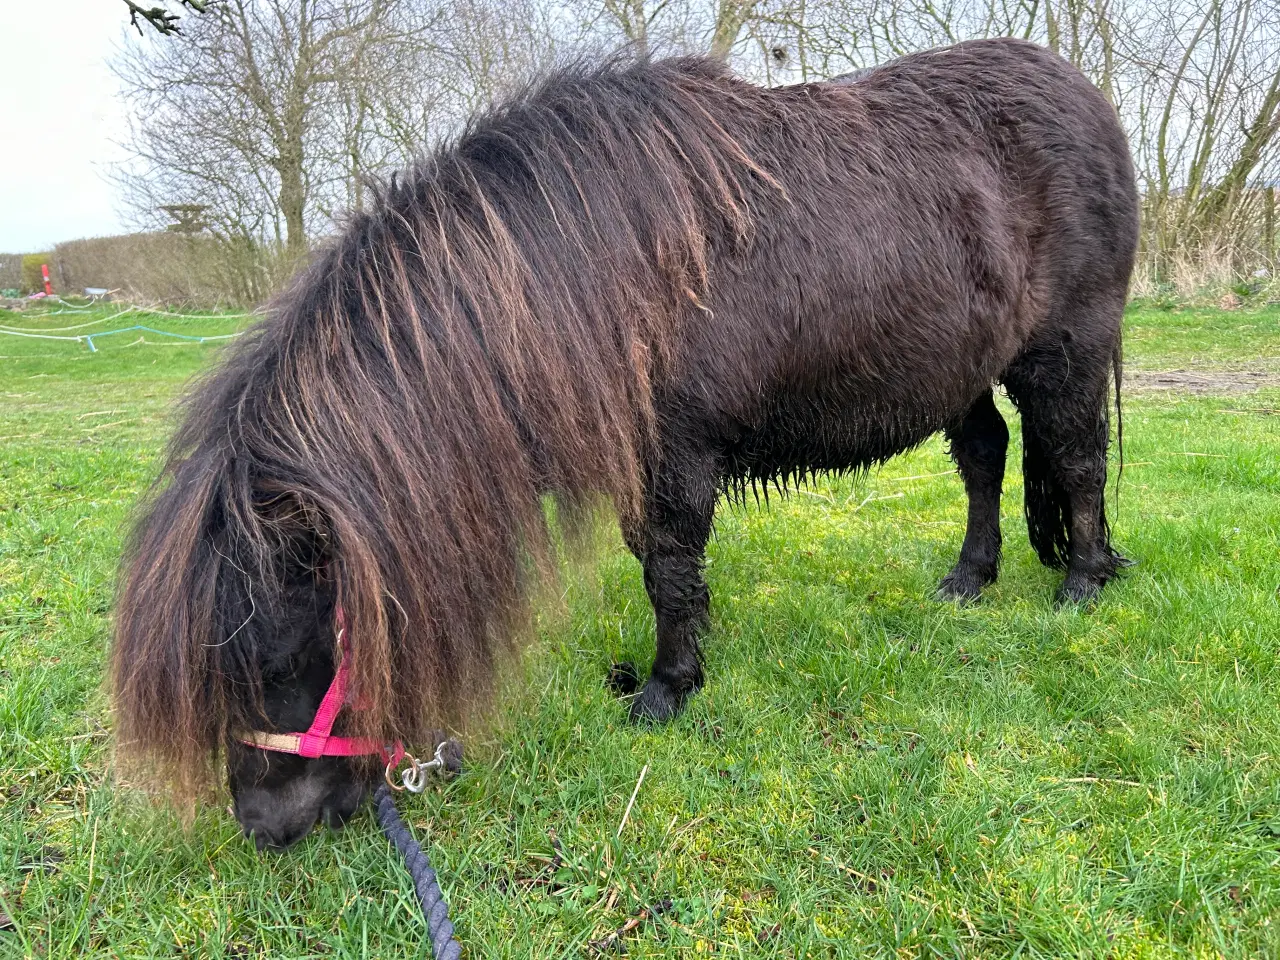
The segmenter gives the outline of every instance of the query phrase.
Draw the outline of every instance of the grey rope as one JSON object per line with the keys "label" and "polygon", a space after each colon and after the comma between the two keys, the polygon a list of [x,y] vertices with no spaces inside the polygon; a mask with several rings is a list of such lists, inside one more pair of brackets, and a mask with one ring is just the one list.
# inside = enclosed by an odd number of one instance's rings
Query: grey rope
{"label": "grey rope", "polygon": [[449,917],[449,908],[427,856],[410,832],[396,809],[391,792],[385,783],[379,786],[374,796],[378,821],[384,833],[400,853],[413,880],[416,894],[422,908],[435,960],[461,960],[461,947],[454,935],[454,926]]}

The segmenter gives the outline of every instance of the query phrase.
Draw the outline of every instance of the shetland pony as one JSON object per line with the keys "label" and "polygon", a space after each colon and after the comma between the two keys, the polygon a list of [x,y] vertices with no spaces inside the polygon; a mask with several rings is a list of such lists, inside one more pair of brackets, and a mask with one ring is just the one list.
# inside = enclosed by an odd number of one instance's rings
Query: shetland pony
{"label": "shetland pony", "polygon": [[797,484],[816,472],[863,470],[944,431],[969,498],[968,525],[956,565],[941,580],[941,596],[969,601],[996,578],[1001,549],[999,502],[1009,434],[992,394],[1002,384],[1021,415],[1026,526],[1041,562],[1065,569],[1061,600],[1089,601],[1117,571],[1104,507],[1111,380],[1120,394],[1121,317],[1138,237],[1137,199],[1127,142],[1109,102],[1069,64],[1029,42],[991,39],[905,56],[853,80],[761,89],[708,60],[620,61],[561,71],[475,120],[461,136],[382,187],[371,209],[356,214],[191,397],[123,562],[112,662],[120,744],[188,798],[227,760],[237,818],[262,846],[284,848],[321,819],[337,824],[353,812],[378,770],[349,758],[270,755],[238,740],[239,730],[305,730],[336,672],[335,614],[342,609],[352,698],[338,725],[355,736],[413,741],[482,698],[497,657],[517,634],[548,542],[546,495],[574,505],[604,498],[614,505],[656,613],[656,658],[631,715],[663,722],[700,686],[709,597],[702,564],[718,498],[762,484]]}

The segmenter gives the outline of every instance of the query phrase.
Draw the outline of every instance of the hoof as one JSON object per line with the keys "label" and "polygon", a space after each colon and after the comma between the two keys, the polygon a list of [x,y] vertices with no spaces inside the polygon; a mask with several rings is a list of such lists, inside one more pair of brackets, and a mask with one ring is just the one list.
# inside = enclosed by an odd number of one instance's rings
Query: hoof
{"label": "hoof", "polygon": [[1075,578],[1068,576],[1058,591],[1055,600],[1058,606],[1067,606],[1092,607],[1101,595],[1105,580],[1099,581],[1092,578],[1084,577]]}
{"label": "hoof", "polygon": [[940,582],[936,595],[939,600],[970,604],[978,601],[984,588],[996,579],[995,575],[957,566]]}
{"label": "hoof", "polygon": [[660,724],[668,722],[681,712],[687,695],[676,692],[671,686],[651,676],[636,699],[631,703],[630,718],[633,723],[655,723]]}
{"label": "hoof", "polygon": [[635,694],[640,688],[641,683],[639,675],[634,665],[626,660],[612,665],[606,679],[606,687],[618,696],[630,696]]}

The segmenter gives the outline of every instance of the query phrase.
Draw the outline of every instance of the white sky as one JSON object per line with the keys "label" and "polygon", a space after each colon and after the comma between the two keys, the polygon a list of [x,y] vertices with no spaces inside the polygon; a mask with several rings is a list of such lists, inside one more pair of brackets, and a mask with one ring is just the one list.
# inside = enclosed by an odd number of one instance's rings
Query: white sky
{"label": "white sky", "polygon": [[113,142],[122,140],[127,129],[125,106],[117,97],[118,84],[105,63],[119,44],[140,40],[136,33],[127,34],[127,9],[121,0],[0,0],[0,199],[0,253],[38,252],[64,240],[126,232],[115,188],[106,178],[107,164],[123,155]]}

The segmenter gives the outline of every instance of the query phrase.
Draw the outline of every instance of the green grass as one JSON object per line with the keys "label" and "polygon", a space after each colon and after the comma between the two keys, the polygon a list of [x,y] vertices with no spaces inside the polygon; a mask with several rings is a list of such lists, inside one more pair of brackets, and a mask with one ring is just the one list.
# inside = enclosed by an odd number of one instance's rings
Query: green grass
{"label": "green grass", "polygon": [[[1118,543],[1139,562],[1091,613],[1052,607],[1058,576],[1035,563],[1022,525],[1016,440],[1004,504],[1006,556],[1002,577],[982,605],[962,609],[929,599],[959,549],[965,497],[938,440],[860,480],[830,479],[764,509],[723,510],[709,558],[715,626],[707,647],[709,685],[672,726],[633,729],[602,682],[612,660],[650,658],[652,621],[637,565],[614,543],[507,685],[491,734],[471,738],[463,777],[400,805],[439,868],[468,957],[580,957],[639,910],[670,899],[672,909],[621,937],[631,957],[1280,957],[1280,390],[1232,395],[1133,394],[1126,398],[1127,462],[1115,524]],[[82,344],[0,337],[0,898],[13,926],[0,932],[0,957],[405,957],[426,955],[410,883],[368,816],[336,836],[320,831],[282,858],[259,858],[222,808],[205,808],[190,830],[111,779],[108,707],[102,684],[114,566],[130,507],[153,474],[181,384],[216,357],[217,346],[161,346],[106,339],[92,355]],[[1128,358],[1137,368],[1248,367],[1280,354],[1280,310],[1245,313],[1132,311]],[[238,322],[153,319],[151,326],[225,332]],[[78,318],[0,314],[0,324],[54,328]],[[622,814],[644,765],[648,771],[620,840]]]}
{"label": "green grass", "polygon": [[1228,311],[1200,308],[1162,308],[1143,306],[1129,310],[1125,339],[1127,360],[1140,368],[1157,369],[1208,367],[1218,366],[1228,369],[1246,365],[1274,372],[1280,370],[1280,311],[1273,307],[1259,310]]}

